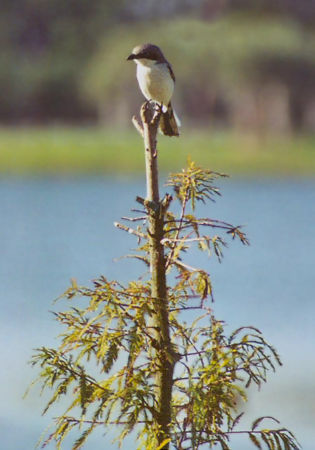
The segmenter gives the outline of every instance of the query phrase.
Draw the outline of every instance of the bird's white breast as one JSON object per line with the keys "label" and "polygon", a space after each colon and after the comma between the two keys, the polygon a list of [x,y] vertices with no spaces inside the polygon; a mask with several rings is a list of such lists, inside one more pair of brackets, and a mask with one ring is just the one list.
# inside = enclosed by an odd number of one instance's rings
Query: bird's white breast
{"label": "bird's white breast", "polygon": [[143,94],[147,100],[153,100],[163,105],[167,106],[172,96],[174,88],[174,82],[171,76],[168,68],[165,63],[157,63],[154,61],[145,59],[136,60],[137,66],[137,77],[140,88]]}

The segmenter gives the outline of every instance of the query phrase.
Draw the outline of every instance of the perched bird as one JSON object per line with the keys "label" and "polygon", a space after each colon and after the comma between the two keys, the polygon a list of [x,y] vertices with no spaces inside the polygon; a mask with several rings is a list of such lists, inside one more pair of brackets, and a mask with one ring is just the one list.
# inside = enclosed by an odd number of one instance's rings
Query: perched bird
{"label": "perched bird", "polygon": [[134,60],[137,65],[137,78],[139,85],[141,91],[147,100],[152,100],[162,106],[162,112],[160,120],[160,129],[163,134],[169,136],[179,136],[178,128],[181,124],[175,114],[170,101],[173,93],[175,82],[175,77],[171,65],[164,56],[160,48],[154,44],[145,44],[136,46],[126,60]]}

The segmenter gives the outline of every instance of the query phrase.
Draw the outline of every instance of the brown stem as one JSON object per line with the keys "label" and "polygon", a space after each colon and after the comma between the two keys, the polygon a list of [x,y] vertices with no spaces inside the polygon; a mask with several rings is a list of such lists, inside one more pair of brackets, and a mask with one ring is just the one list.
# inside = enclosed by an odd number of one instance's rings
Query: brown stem
{"label": "brown stem", "polygon": [[158,203],[159,201],[158,167],[157,166],[157,143],[156,139],[159,121],[159,117],[155,116],[154,104],[145,101],[141,108],[141,117],[143,124],[143,134],[145,150],[146,175],[147,195],[147,200]]}
{"label": "brown stem", "polygon": [[[164,210],[159,194],[157,155],[157,144],[156,139],[161,111],[157,111],[152,103],[146,102],[141,109],[141,116],[143,124],[143,134],[145,151],[147,194],[145,203],[148,213],[149,227],[150,260],[151,282],[151,294],[155,313],[153,317],[153,326],[156,331],[156,340],[158,344],[156,351],[156,356],[158,363],[159,370],[156,376],[156,389],[158,410],[156,415],[158,424],[160,431],[157,436],[159,445],[166,439],[170,437],[171,408],[174,366],[178,355],[174,351],[171,345],[166,277],[166,262],[164,252],[164,248],[161,242],[164,236]],[[162,448],[169,449],[168,445]]]}

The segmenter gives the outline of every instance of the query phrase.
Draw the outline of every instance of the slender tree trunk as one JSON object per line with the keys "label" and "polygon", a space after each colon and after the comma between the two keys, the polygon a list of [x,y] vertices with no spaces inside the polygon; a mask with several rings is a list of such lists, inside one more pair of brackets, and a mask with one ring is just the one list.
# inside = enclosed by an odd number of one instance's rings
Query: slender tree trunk
{"label": "slender tree trunk", "polygon": [[[163,239],[164,227],[165,202],[160,200],[159,194],[157,156],[156,140],[159,118],[151,104],[145,103],[141,109],[141,116],[143,124],[143,134],[145,150],[147,190],[147,208],[149,216],[151,287],[151,293],[154,304],[155,314],[153,317],[153,326],[155,329],[155,337],[157,341],[157,351],[158,372],[156,376],[157,394],[157,421],[160,428],[158,439],[159,445],[164,440],[170,437],[171,407],[173,376],[175,362],[176,358],[171,344],[170,333],[168,305],[166,277],[166,261],[164,253],[164,248],[160,241]],[[169,449],[169,444],[162,448]]]}

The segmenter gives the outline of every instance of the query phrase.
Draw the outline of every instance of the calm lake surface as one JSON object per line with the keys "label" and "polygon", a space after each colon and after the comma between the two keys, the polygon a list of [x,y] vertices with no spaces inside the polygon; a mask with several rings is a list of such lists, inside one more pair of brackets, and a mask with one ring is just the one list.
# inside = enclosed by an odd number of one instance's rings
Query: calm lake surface
{"label": "calm lake surface", "polygon": [[[82,285],[102,274],[125,282],[142,274],[142,265],[126,260],[114,262],[114,258],[125,255],[136,243],[135,238],[113,227],[113,223],[135,206],[135,195],[146,195],[143,181],[108,178],[33,179],[1,178],[0,183],[0,289],[1,311],[0,323],[1,351],[0,389],[1,401],[0,414],[1,448],[5,450],[24,450],[33,449],[41,433],[57,413],[53,409],[48,417],[41,417],[41,411],[46,397],[40,398],[36,389],[23,401],[22,396],[28,384],[38,373],[27,365],[33,349],[42,345],[57,345],[56,335],[61,332],[49,311],[67,309],[68,305],[62,302],[53,305],[53,300],[68,288],[70,278],[74,277]],[[269,381],[258,394],[255,389],[250,392],[247,410],[250,423],[258,415],[273,415],[296,434],[304,450],[313,450],[315,439],[315,297],[315,180],[277,179],[242,180],[229,179],[219,182],[223,197],[206,206],[201,207],[200,215],[244,225],[252,246],[247,247],[231,241],[221,265],[214,259],[202,259],[195,251],[190,257],[190,263],[201,264],[211,272],[215,293],[214,310],[217,318],[224,319],[230,329],[245,325],[253,325],[259,328],[280,353],[284,366],[269,377]],[[100,433],[85,444],[87,450],[118,449],[117,445],[109,445],[110,439]],[[246,450],[253,447],[246,441],[234,443],[233,450]],[[130,441],[122,448],[130,450],[137,447]],[[71,448],[70,443],[65,443],[64,450]]]}

